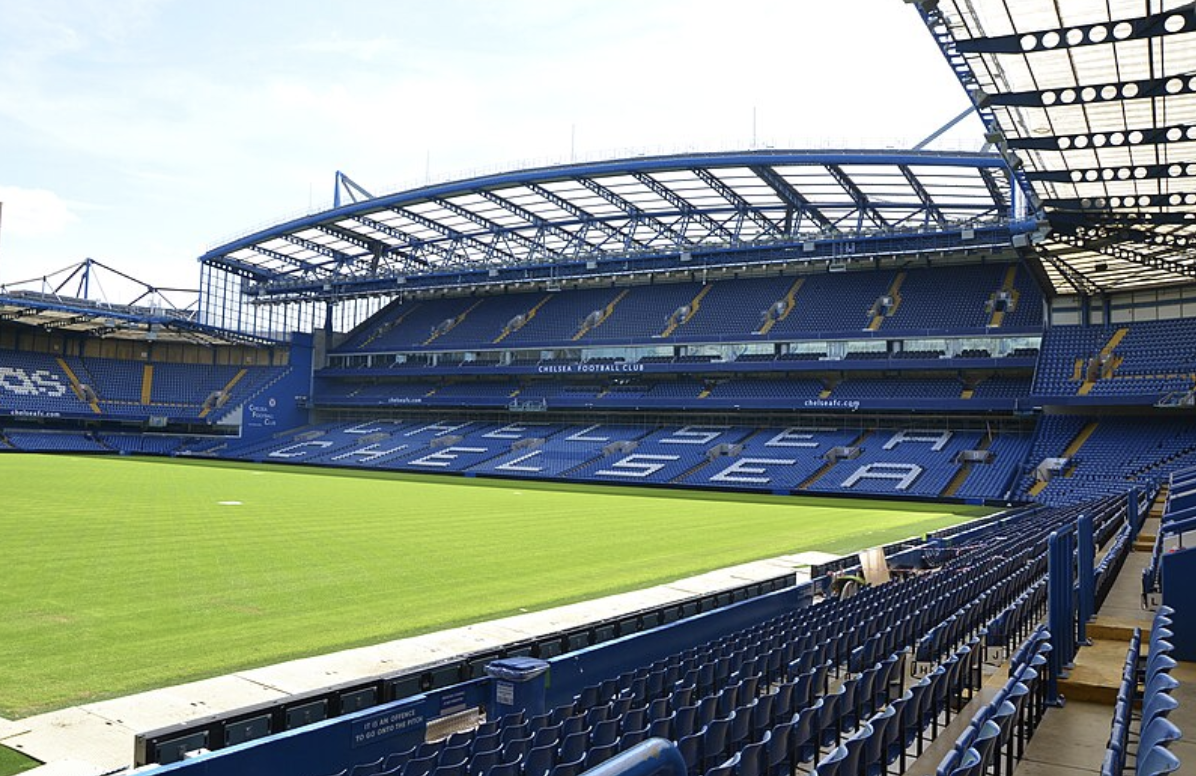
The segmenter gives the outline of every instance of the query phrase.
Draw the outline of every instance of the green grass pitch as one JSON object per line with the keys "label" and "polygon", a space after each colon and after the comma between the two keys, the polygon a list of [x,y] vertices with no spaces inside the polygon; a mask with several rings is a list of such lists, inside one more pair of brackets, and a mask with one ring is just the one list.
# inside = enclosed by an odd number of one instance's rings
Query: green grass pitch
{"label": "green grass pitch", "polygon": [[985,510],[946,506],[645,491],[393,476],[349,476],[302,469],[126,458],[98,458],[12,454],[0,456],[4,488],[0,527],[4,550],[0,578],[0,716],[12,718],[161,686],[630,590],[742,562],[804,550],[844,552],[922,533],[982,514]]}
{"label": "green grass pitch", "polygon": [[14,750],[0,746],[0,773],[4,776],[12,776],[39,766],[42,764]]}

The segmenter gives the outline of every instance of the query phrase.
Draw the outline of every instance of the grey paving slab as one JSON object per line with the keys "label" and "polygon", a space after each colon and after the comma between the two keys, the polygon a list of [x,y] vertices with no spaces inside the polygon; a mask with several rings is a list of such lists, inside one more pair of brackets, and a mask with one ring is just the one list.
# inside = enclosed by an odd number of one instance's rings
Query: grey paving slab
{"label": "grey paving slab", "polygon": [[76,707],[38,716],[28,720],[30,729],[24,733],[5,739],[2,744],[50,765],[64,759],[88,764],[102,771],[109,771],[130,765],[133,752],[133,730]]}
{"label": "grey paving slab", "polygon": [[262,668],[238,672],[237,677],[272,689],[286,695],[298,694],[345,682],[353,681],[362,677],[386,673],[396,669],[385,661],[385,653],[373,648],[349,650],[324,656],[301,659]]}
{"label": "grey paving slab", "polygon": [[782,556],[778,559],[798,565],[816,565],[826,563],[841,556],[835,554],[815,551],[806,551],[804,552]]}
{"label": "grey paving slab", "polygon": [[20,721],[16,721],[0,718],[0,742],[7,738],[25,732],[29,729],[27,725]]}
{"label": "grey paving slab", "polygon": [[106,772],[91,763],[79,760],[71,760],[59,760],[24,772],[21,776],[100,776]]}
{"label": "grey paving slab", "polygon": [[739,575],[733,570],[725,569],[710,572],[673,583],[667,586],[674,590],[683,591],[692,595],[702,595],[719,591],[738,586],[743,584],[745,577]]}
{"label": "grey paving slab", "polygon": [[[285,697],[289,694],[234,675],[229,675],[169,687],[114,699],[83,705],[82,709],[107,722],[140,731],[191,720]],[[40,718],[29,719],[31,724]]]}

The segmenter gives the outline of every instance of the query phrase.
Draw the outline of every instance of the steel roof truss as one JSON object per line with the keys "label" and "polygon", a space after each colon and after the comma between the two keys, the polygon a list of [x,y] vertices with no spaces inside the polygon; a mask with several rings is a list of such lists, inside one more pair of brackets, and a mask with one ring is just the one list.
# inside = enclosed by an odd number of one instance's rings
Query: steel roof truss
{"label": "steel roof truss", "polygon": [[946,226],[947,220],[935,202],[921,182],[906,165],[899,165],[898,168],[909,184],[923,206],[926,216],[932,219],[941,227]]}
{"label": "steel roof truss", "polygon": [[785,203],[790,209],[798,214],[798,222],[793,225],[791,214],[787,213],[786,218],[786,232],[792,234],[800,225],[800,217],[808,216],[823,229],[837,231],[836,224],[823,213],[814,206],[782,176],[771,167],[763,166],[753,166],[748,168],[770,187]]}
{"label": "steel roof truss", "polygon": [[[721,223],[705,212],[695,207],[690,202],[650,175],[639,171],[632,171],[630,175],[683,214],[686,228],[691,221],[699,221],[707,229],[710,236],[717,235],[730,240],[736,240],[738,236],[736,232],[729,230]],[[689,231],[683,227],[683,233]]]}
{"label": "steel roof truss", "polygon": [[[332,260],[336,267],[348,266],[355,262],[359,257],[351,256],[311,240],[292,233],[281,235],[282,239],[324,257]],[[322,270],[327,270],[329,263],[313,263]]]}
{"label": "steel roof truss", "polygon": [[1158,212],[1151,210],[1110,210],[1102,203],[1108,201],[1103,198],[1096,198],[1086,207],[1083,200],[1063,200],[1055,201],[1056,207],[1048,212],[1048,219],[1055,223],[1080,219],[1088,223],[1114,228],[1133,226],[1189,226],[1196,225],[1196,217],[1186,212]]}
{"label": "steel roof truss", "polygon": [[1058,253],[1040,245],[1037,250],[1038,257],[1056,271],[1078,293],[1085,295],[1094,295],[1103,291],[1102,287],[1097,284],[1087,276],[1071,267]]}
{"label": "steel roof truss", "polygon": [[424,255],[429,253],[445,261],[452,261],[455,257],[442,245],[422,240],[400,229],[364,215],[353,215],[353,219],[373,230],[400,241],[408,248],[409,252],[402,251],[400,246],[388,246],[381,256],[385,260],[388,256],[396,255],[423,268],[428,268],[433,264]]}
{"label": "steel roof truss", "polygon": [[564,246],[561,252],[562,255],[583,253],[583,247],[590,248],[589,244],[584,241],[579,233],[570,232],[533,212],[489,190],[482,190],[477,193],[485,199],[505,209],[536,227],[538,237],[535,239],[542,240],[547,235],[556,236],[564,242]]}
{"label": "steel roof truss", "polygon": [[1061,242],[1098,253],[1103,255],[1185,277],[1196,278],[1196,267],[1176,262],[1158,255],[1144,253],[1123,247],[1117,243],[1121,235],[1109,235],[1092,239],[1081,233],[1072,234],[1059,233],[1052,236]]}
{"label": "steel roof truss", "polygon": [[703,182],[735,209],[739,217],[739,225],[737,232],[742,228],[742,222],[745,216],[759,227],[763,235],[780,236],[781,232],[777,225],[752,205],[733,188],[709,170],[705,168],[695,168],[691,171]]}
{"label": "steel roof truss", "polygon": [[336,224],[319,224],[316,228],[339,239],[349,243],[362,250],[366,254],[354,258],[345,266],[352,267],[361,260],[368,257],[370,259],[369,270],[370,274],[376,273],[380,259],[389,247],[386,243],[366,236]]}
{"label": "steel roof truss", "polygon": [[[329,273],[328,265],[322,264],[316,264],[282,253],[259,244],[252,246],[251,250],[259,254],[295,267],[302,271],[306,276],[315,276]],[[287,240],[293,242],[292,235],[281,235]]]}
{"label": "steel roof truss", "polygon": [[[607,235],[607,239],[603,240],[596,246],[600,248],[613,238],[623,242],[629,237],[620,230],[556,193],[535,182],[528,182],[524,184],[526,188],[577,219],[582,225],[582,239],[588,240],[588,233],[591,228],[597,228]],[[647,248],[646,244],[630,239],[631,248]]]}
{"label": "steel roof truss", "polygon": [[1196,4],[1189,3],[1186,7],[1135,18],[1114,20],[1101,23],[1079,25],[983,38],[979,37],[957,41],[956,48],[961,54],[1029,54],[1054,50],[1063,50],[1108,43],[1140,40],[1190,32],[1196,24]]}
{"label": "steel roof truss", "polygon": [[[925,24],[952,70],[975,106],[989,137],[1003,137],[1001,126],[994,112],[981,98],[984,94],[976,75],[960,48],[960,42],[953,36],[953,26],[937,0],[913,0]],[[1014,174],[1019,186],[1029,195],[1033,196],[1033,190],[1019,168]],[[1013,160],[1006,146],[997,142],[997,149],[1006,161],[1012,164]]]}
{"label": "steel roof truss", "polygon": [[1196,82],[1188,76],[1181,75],[1088,85],[1080,87],[1034,90],[987,95],[983,98],[988,104],[997,106],[1049,108],[1054,106],[1111,103],[1124,100],[1139,99],[1196,93]]}
{"label": "steel roof truss", "polygon": [[528,249],[525,261],[532,264],[541,257],[547,260],[556,260],[562,258],[560,254],[548,248],[542,240],[530,238],[523,234],[511,228],[502,226],[495,222],[446,199],[436,199],[435,203],[451,212],[469,220],[475,224],[484,228],[497,240],[501,237],[507,246],[508,255],[511,255],[510,241],[514,241]]}
{"label": "steel roof truss", "polygon": [[638,206],[590,177],[581,177],[577,179],[580,184],[610,204],[620,209],[630,217],[630,229],[626,234],[628,250],[639,226],[644,225],[654,231],[657,237],[666,239],[674,245],[681,247],[691,242],[683,232],[679,232],[671,225],[654,216],[648,214]]}
{"label": "steel roof truss", "polygon": [[839,165],[825,165],[826,169],[836,181],[849,195],[858,209],[861,222],[857,224],[857,230],[862,229],[862,218],[865,214],[875,225],[883,229],[891,226],[886,218],[871,203],[868,197],[849,175]]}
{"label": "steel roof truss", "polygon": [[996,177],[997,173],[993,170],[988,168],[981,168],[978,171],[990,195],[1001,211],[1005,211],[1009,208],[1009,204],[1006,194],[1006,187],[1002,186]]}
{"label": "steel roof truss", "polygon": [[1180,124],[1178,125],[1137,129],[1128,129],[1124,132],[1096,132],[1040,137],[1009,138],[1006,142],[1010,148],[1017,149],[1057,151],[1067,151],[1075,149],[1097,148],[1106,142],[1112,147],[1159,145],[1196,141],[1196,124]]}
{"label": "steel roof truss", "polygon": [[1196,163],[1174,163],[1166,164],[1127,165],[1027,172],[1027,178],[1048,182],[1077,184],[1088,183],[1112,183],[1128,181],[1161,180],[1196,177]]}

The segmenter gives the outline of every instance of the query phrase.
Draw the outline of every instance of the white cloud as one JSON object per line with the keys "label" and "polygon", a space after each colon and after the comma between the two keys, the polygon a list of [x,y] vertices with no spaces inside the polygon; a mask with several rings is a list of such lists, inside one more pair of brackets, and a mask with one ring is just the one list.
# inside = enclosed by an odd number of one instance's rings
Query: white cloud
{"label": "white cloud", "polygon": [[72,224],[77,221],[78,217],[69,203],[50,190],[0,186],[0,201],[3,205],[0,227],[0,235],[5,233],[20,237],[39,237],[63,233]]}
{"label": "white cloud", "polygon": [[379,37],[352,39],[336,36],[297,44],[295,50],[302,53],[325,54],[340,57],[347,57],[367,62],[372,62],[395,51],[398,43],[391,38]]}

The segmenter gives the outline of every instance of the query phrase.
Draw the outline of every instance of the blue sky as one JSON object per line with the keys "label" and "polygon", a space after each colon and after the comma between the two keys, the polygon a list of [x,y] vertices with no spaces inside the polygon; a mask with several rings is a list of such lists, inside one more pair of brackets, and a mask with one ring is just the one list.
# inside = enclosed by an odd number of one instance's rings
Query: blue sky
{"label": "blue sky", "polygon": [[[910,146],[967,107],[965,96],[911,6],[899,0],[737,0],[435,0],[389,0],[256,2],[147,0],[0,0],[0,283],[37,277],[90,256],[156,285],[194,287],[199,279],[196,257],[212,245],[331,202],[333,174],[339,169],[376,194],[435,179],[539,163],[691,148],[706,150],[749,147],[755,126],[757,144],[796,147]],[[982,143],[980,124],[973,117],[943,139],[943,147],[976,149]]]}

